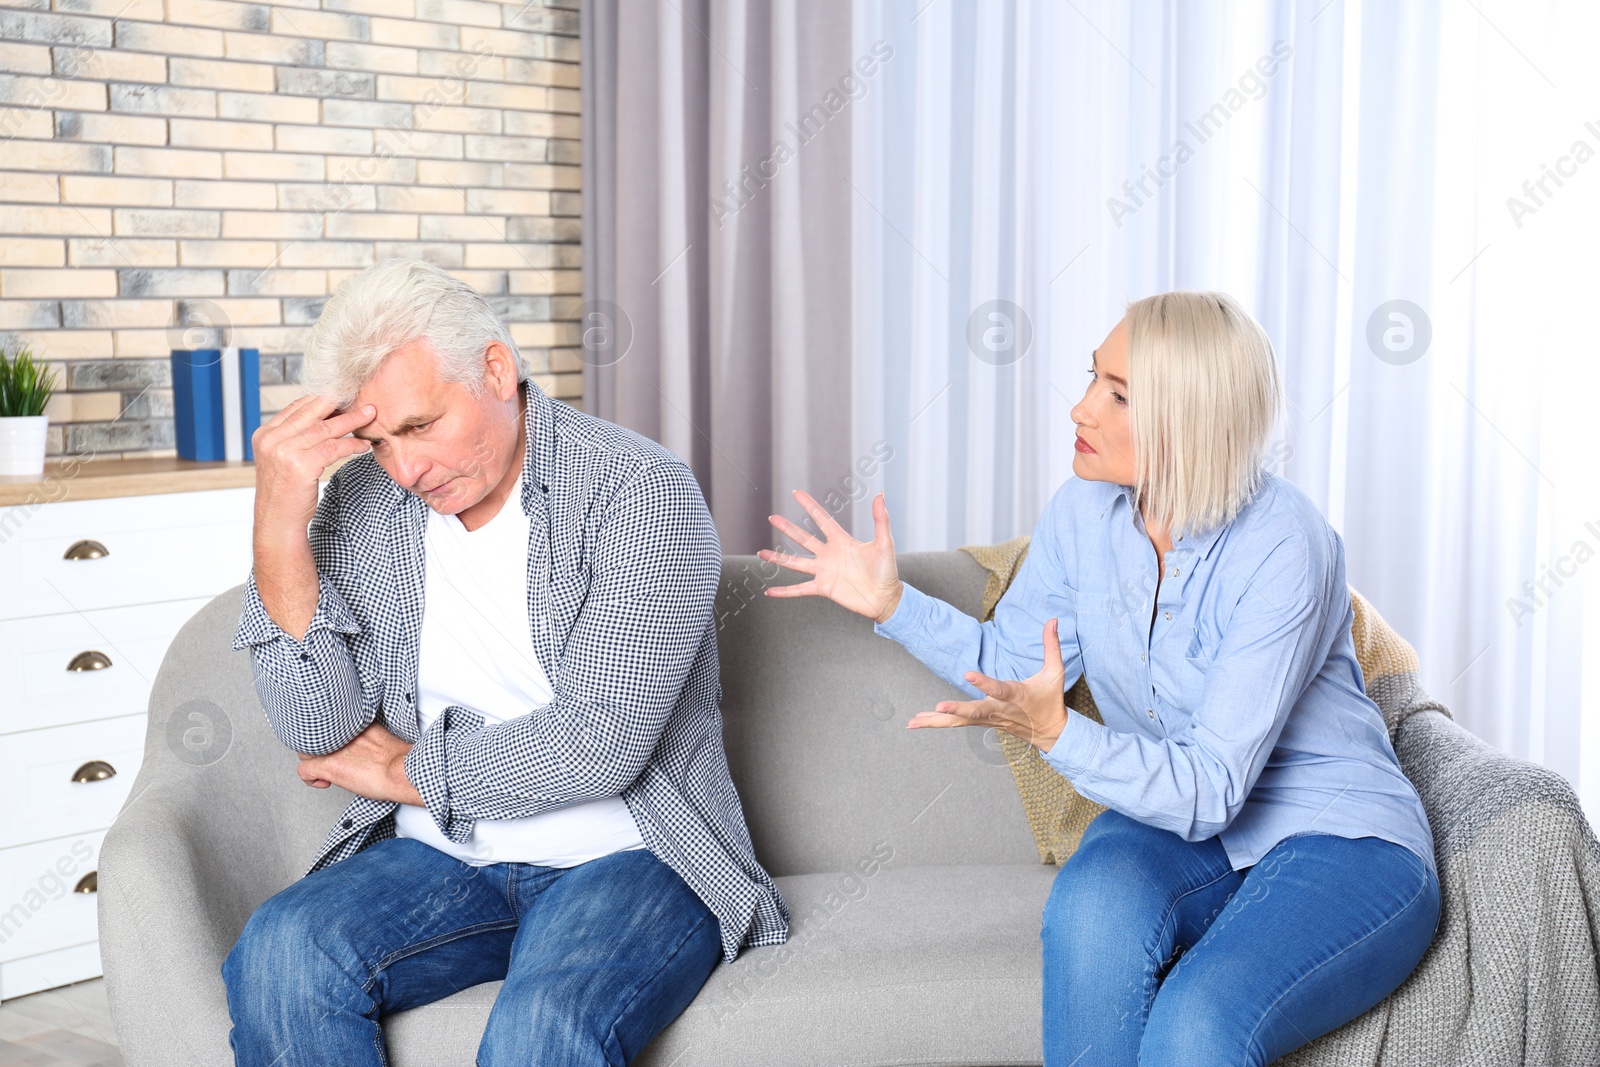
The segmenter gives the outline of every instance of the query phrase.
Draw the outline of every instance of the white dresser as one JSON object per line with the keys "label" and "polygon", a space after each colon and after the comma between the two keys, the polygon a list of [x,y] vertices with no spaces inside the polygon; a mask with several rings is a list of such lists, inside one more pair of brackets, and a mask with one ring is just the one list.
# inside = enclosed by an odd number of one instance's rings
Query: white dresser
{"label": "white dresser", "polygon": [[[123,487],[137,494],[73,499],[107,492],[112,460],[82,466],[98,470],[99,479],[66,480],[42,503],[18,503],[20,486],[0,484],[0,583],[0,1000],[101,975],[97,937],[96,872],[100,843],[128,794],[142,761],[150,690],[163,657],[178,629],[215,595],[246,580],[251,563],[253,473],[248,464],[190,464],[168,459],[173,477],[128,477]],[[181,484],[243,483],[232,487],[160,492],[148,491]]]}

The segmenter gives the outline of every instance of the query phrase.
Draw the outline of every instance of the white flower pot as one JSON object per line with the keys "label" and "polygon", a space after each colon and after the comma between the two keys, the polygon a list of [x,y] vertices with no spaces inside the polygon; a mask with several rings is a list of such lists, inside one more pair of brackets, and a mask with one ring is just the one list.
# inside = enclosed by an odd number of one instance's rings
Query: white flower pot
{"label": "white flower pot", "polygon": [[0,417],[0,475],[34,475],[43,473],[49,415],[36,416]]}

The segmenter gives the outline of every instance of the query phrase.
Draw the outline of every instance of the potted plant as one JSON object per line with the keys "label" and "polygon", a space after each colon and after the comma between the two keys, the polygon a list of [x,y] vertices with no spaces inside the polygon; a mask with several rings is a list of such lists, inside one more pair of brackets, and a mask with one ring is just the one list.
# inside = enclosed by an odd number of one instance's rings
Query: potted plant
{"label": "potted plant", "polygon": [[45,364],[37,361],[27,345],[22,345],[12,354],[0,345],[0,475],[34,475],[43,473],[48,417],[43,410],[56,389],[56,376]]}

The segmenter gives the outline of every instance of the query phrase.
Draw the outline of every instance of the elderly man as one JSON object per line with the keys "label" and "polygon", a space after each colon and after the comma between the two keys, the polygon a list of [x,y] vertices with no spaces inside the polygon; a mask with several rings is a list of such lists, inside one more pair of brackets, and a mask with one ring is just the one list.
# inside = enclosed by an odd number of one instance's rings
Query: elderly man
{"label": "elderly man", "polygon": [[[783,943],[790,915],[773,881],[757,862],[723,750],[713,602],[722,563],[718,539],[692,472],[665,447],[545,396],[494,309],[472,288],[424,262],[388,261],[347,279],[329,301],[307,344],[302,380],[308,391],[254,433],[257,479],[253,563],[234,649],[251,649],[256,687],[273,730],[300,755],[299,777],[312,787],[338,786],[356,794],[303,876],[256,909],[222,967],[233,1024],[230,1041],[239,1065],[385,1064],[381,1017],[503,978],[477,1054],[479,1065],[626,1064],[690,1003],[719,959],[733,960],[742,946]],[[345,455],[352,457],[318,495],[319,474]]]}

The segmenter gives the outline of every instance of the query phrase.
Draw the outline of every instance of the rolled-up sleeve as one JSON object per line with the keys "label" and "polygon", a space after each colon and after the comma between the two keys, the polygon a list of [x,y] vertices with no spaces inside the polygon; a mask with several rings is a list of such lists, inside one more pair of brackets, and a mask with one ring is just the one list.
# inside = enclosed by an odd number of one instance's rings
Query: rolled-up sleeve
{"label": "rolled-up sleeve", "polygon": [[1136,731],[1111,729],[1076,712],[1069,712],[1066,727],[1043,758],[1082,795],[1148,824],[1175,832],[1190,842],[1207,839],[1226,828],[1241,811],[1293,709],[1325,661],[1328,629],[1320,586],[1305,572],[1305,554],[1287,545],[1234,610],[1206,676],[1200,706],[1175,735],[1157,739]]}

